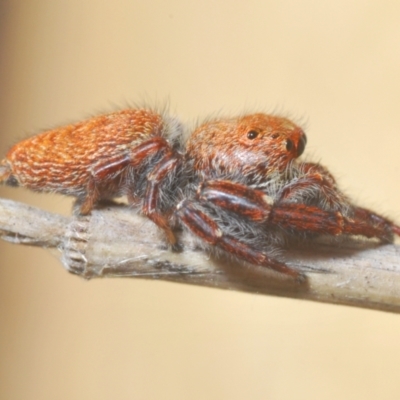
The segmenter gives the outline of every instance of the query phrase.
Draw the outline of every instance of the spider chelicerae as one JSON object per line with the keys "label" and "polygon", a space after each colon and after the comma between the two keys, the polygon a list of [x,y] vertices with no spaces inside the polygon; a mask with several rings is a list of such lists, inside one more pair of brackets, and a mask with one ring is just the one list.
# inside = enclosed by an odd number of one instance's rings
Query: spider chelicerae
{"label": "spider chelicerae", "polygon": [[174,248],[178,248],[175,232],[177,228],[184,228],[197,237],[204,246],[226,252],[240,260],[270,268],[299,280],[305,279],[303,275],[272,255],[288,236],[343,235],[359,235],[387,242],[393,241],[394,235],[400,235],[400,227],[384,217],[352,203],[338,188],[335,180],[326,168],[317,163],[301,162],[297,159],[305,150],[306,136],[301,128],[286,118],[260,113],[227,118],[210,119],[197,127],[189,136],[185,137],[182,123],[164,112],[158,112],[149,108],[135,108],[94,117],[85,121],[41,133],[14,145],[0,164],[0,182],[41,192],[54,192],[77,197],[75,209],[78,214],[88,214],[99,201],[126,195],[130,204],[135,206],[165,232],[168,243]]}

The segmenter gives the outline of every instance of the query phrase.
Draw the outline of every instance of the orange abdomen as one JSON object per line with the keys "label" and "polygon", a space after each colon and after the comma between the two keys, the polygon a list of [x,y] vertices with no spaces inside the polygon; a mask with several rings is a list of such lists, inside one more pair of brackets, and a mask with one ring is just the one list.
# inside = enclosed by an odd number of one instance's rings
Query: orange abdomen
{"label": "orange abdomen", "polygon": [[47,131],[18,143],[11,148],[2,164],[8,167],[11,175],[20,185],[36,191],[52,191],[71,195],[75,195],[85,189],[86,185],[97,166],[112,163],[124,157],[128,157],[131,149],[149,138],[161,135],[163,130],[163,122],[161,116],[149,110],[141,109],[137,110],[126,110],[96,117],[86,121]]}

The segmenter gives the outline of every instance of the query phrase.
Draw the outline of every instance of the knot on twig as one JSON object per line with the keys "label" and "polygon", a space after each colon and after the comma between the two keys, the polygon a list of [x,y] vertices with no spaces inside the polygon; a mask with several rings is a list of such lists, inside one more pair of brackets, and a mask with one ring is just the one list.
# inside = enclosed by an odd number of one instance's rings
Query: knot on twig
{"label": "knot on twig", "polygon": [[73,218],[70,224],[68,224],[65,235],[65,239],[62,250],[62,257],[61,259],[64,266],[69,272],[88,277],[88,261],[86,257],[87,246],[90,238],[89,231],[90,216],[78,216],[80,217]]}

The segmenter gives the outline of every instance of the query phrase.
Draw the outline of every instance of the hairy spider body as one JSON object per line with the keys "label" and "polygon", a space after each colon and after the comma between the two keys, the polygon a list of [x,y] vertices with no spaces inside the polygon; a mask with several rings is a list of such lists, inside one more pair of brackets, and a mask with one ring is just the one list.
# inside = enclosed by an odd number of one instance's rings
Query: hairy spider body
{"label": "hairy spider body", "polygon": [[136,206],[165,232],[171,246],[177,246],[174,229],[178,225],[191,232],[208,248],[222,250],[241,260],[268,267],[298,279],[303,279],[301,274],[271,256],[276,245],[287,235],[352,234],[392,241],[394,234],[400,235],[400,228],[388,220],[370,211],[354,206],[339,190],[332,175],[320,164],[302,163],[295,160],[303,153],[306,143],[306,136],[300,128],[288,119],[263,113],[211,120],[201,125],[185,141],[182,125],[175,119],[148,109],[130,109],[92,118],[86,121],[42,133],[19,143],[12,147],[0,165],[0,181],[12,185],[21,185],[36,191],[50,191],[77,197],[78,214],[88,214],[100,200],[126,195],[129,203]]}
{"label": "hairy spider body", "polygon": [[[106,198],[112,198],[122,194],[126,194],[125,187],[129,179],[127,165],[131,166],[129,173],[148,169],[143,161],[158,157],[166,149],[171,151],[175,146],[173,134],[180,134],[181,127],[177,120],[163,116],[148,110],[124,110],[119,112],[98,116],[87,121],[44,132],[18,143],[9,150],[6,159],[1,163],[6,167],[4,178],[10,185],[23,186],[36,191],[54,192],[77,197],[81,204],[80,211],[83,215],[89,213],[96,201]],[[170,142],[165,141],[167,136],[172,138]]]}

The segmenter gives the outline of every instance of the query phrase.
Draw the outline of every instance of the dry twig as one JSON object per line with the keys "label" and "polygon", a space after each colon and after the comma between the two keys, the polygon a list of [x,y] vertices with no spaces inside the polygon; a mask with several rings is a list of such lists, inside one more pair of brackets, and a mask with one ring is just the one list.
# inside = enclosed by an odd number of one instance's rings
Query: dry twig
{"label": "dry twig", "polygon": [[400,245],[381,245],[373,241],[346,240],[339,243],[316,241],[296,247],[285,252],[284,257],[288,264],[306,274],[307,282],[301,285],[281,275],[262,267],[240,264],[229,260],[215,259],[196,247],[196,243],[190,235],[182,233],[179,240],[183,245],[183,252],[175,253],[168,250],[162,236],[154,224],[123,206],[114,206],[94,211],[90,217],[64,217],[8,200],[0,200],[0,238],[14,243],[47,247],[55,247],[60,250],[62,263],[68,271],[87,278],[100,277],[132,277],[165,280],[256,293],[269,294],[390,311],[400,312]]}

